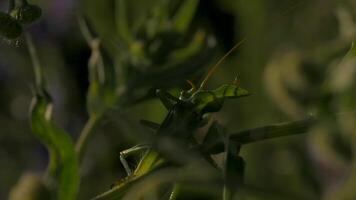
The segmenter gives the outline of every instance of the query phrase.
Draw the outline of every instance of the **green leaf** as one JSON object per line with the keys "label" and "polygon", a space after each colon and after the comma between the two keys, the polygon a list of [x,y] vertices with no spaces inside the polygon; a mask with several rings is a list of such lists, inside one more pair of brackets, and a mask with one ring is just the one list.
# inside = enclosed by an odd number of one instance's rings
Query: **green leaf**
{"label": "green leaf", "polygon": [[79,185],[79,181],[78,162],[73,143],[68,133],[56,126],[50,119],[51,116],[52,104],[47,95],[37,95],[33,100],[30,114],[32,131],[47,148],[50,153],[50,166],[51,174],[58,180],[58,191],[57,195],[59,200],[72,200],[76,199]]}
{"label": "green leaf", "polygon": [[89,113],[91,116],[95,115],[100,116],[108,109],[115,105],[117,101],[117,97],[115,89],[116,85],[116,79],[114,75],[115,74],[114,69],[111,65],[105,65],[103,59],[100,49],[100,40],[94,40],[91,45],[92,51],[89,62],[88,66],[89,74],[89,78],[90,84],[88,89],[87,98],[87,105]]}
{"label": "green leaf", "polygon": [[332,70],[330,70],[329,76],[327,79],[327,83],[332,92],[335,93],[347,94],[346,90],[353,90],[352,86],[354,85],[355,81],[356,69],[355,65],[356,61],[356,46],[354,42],[353,42],[349,50],[342,60],[337,66],[332,68]]}
{"label": "green leaf", "polygon": [[356,57],[356,47],[355,42],[352,42],[350,49],[347,54],[345,58],[352,58]]}
{"label": "green leaf", "polygon": [[184,32],[188,29],[191,22],[195,14],[199,1],[200,0],[185,0],[175,15],[173,19],[175,25],[175,29],[180,32]]}
{"label": "green leaf", "polygon": [[87,99],[87,105],[89,113],[92,116],[101,116],[105,111],[113,106],[114,106],[117,101],[117,97],[115,93],[114,89],[104,85],[101,85],[98,81],[95,81],[91,82],[88,90]]}
{"label": "green leaf", "polygon": [[176,50],[172,52],[169,56],[169,60],[173,62],[181,62],[182,60],[186,60],[199,52],[204,46],[206,35],[204,32],[200,31],[199,31],[195,33],[194,37],[187,46],[184,47]]}
{"label": "green leaf", "polygon": [[126,11],[128,10],[126,4],[126,0],[117,0],[115,4],[115,16],[117,31],[121,39],[126,42],[127,45],[130,45],[133,41],[132,35],[129,27],[127,15]]}
{"label": "green leaf", "polygon": [[202,90],[195,93],[192,97],[192,103],[197,106],[196,107],[195,109],[199,112],[204,113],[215,112],[219,111],[222,107],[225,100],[226,99],[231,99],[238,98],[250,95],[250,93],[246,90],[234,84],[225,84],[214,90]]}

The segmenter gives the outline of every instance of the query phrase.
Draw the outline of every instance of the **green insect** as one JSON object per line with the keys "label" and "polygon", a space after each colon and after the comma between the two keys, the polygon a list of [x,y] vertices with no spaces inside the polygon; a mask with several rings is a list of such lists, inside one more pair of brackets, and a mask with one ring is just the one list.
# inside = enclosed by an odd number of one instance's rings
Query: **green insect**
{"label": "green insect", "polygon": [[[195,131],[207,124],[206,115],[207,114],[219,111],[222,107],[226,99],[234,99],[250,95],[248,91],[240,87],[237,78],[232,84],[224,84],[214,90],[208,90],[204,89],[205,84],[222,61],[236,48],[244,42],[242,41],[236,45],[223,57],[219,61],[208,73],[198,89],[190,82],[192,88],[187,91],[182,91],[180,96],[176,97],[165,91],[157,89],[156,93],[159,98],[168,111],[166,116],[161,124],[157,124],[153,122],[146,121],[142,121],[144,125],[149,127],[155,131],[154,138],[170,138],[178,141],[186,147],[198,145],[193,136]],[[128,176],[114,185],[110,191],[99,196],[95,199],[121,199],[124,195],[125,188],[129,187],[133,182],[157,167],[172,161],[168,160],[169,156],[164,155],[160,150],[164,149],[158,140],[146,145],[138,145],[129,149],[120,152],[120,159],[126,171]],[[214,149],[209,149],[209,137],[214,138],[212,135],[217,134],[214,130],[219,128],[217,123],[213,123],[208,132],[212,133],[207,136],[204,143],[199,146],[203,153],[209,155],[214,153]],[[143,151],[144,153],[137,166],[133,171],[126,160],[128,155]],[[234,162],[228,161],[227,166],[234,166]],[[213,163],[209,156],[205,156],[208,162]],[[236,153],[236,149],[228,148],[232,150],[231,152]],[[241,163],[239,157],[237,163]],[[171,195],[174,196],[174,188]],[[231,157],[229,153],[226,156]],[[227,168],[225,174],[229,169]],[[170,199],[175,199],[171,197]]]}

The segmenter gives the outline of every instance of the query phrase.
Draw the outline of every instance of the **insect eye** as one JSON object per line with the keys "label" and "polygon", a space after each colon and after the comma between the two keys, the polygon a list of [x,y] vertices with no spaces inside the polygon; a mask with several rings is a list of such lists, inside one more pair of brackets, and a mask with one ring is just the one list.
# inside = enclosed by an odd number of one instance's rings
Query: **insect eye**
{"label": "insect eye", "polygon": [[18,7],[11,11],[11,16],[13,16],[16,20],[22,24],[29,24],[34,22],[40,18],[42,13],[41,9],[38,6],[29,4],[26,4],[19,7]]}
{"label": "insect eye", "polygon": [[186,98],[187,96],[187,92],[186,91],[182,91],[181,90],[179,99],[182,100]]}
{"label": "insect eye", "polygon": [[15,39],[19,37],[22,33],[22,28],[18,21],[10,15],[6,13],[0,12],[0,36],[1,36],[7,39]]}

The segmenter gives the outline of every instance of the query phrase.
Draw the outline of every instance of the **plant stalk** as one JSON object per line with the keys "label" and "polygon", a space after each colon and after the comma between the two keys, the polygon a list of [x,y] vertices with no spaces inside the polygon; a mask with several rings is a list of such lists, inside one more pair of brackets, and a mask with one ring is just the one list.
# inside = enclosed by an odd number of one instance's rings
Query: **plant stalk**
{"label": "plant stalk", "polygon": [[79,161],[81,161],[84,155],[84,152],[89,139],[96,125],[100,118],[100,116],[96,115],[91,115],[88,120],[84,126],[80,134],[76,144],[76,150],[78,157]]}
{"label": "plant stalk", "polygon": [[26,33],[25,35],[29,52],[30,54],[31,59],[34,73],[35,81],[35,87],[36,91],[41,92],[43,92],[44,83],[41,66],[40,63],[36,49],[31,36],[29,33]]}
{"label": "plant stalk", "polygon": [[169,200],[176,200],[178,196],[180,189],[180,185],[179,183],[175,183],[172,190],[171,194],[169,198]]}
{"label": "plant stalk", "polygon": [[[230,141],[238,143],[242,145],[257,142],[275,138],[295,135],[302,134],[306,133],[311,126],[314,125],[318,120],[313,117],[311,117],[306,119],[297,121],[286,122],[277,124],[269,125],[256,128],[242,131],[235,133],[230,134]],[[221,153],[225,151],[224,145],[224,141],[216,141],[216,143],[206,148],[202,149],[203,152],[208,152]]]}
{"label": "plant stalk", "polygon": [[306,119],[298,121],[287,122],[278,124],[270,125],[257,128],[243,131],[236,133],[231,134],[230,136],[231,140],[237,142],[241,144],[247,144],[260,141],[281,137],[294,135],[306,133],[310,127],[316,123],[316,119],[312,117]]}

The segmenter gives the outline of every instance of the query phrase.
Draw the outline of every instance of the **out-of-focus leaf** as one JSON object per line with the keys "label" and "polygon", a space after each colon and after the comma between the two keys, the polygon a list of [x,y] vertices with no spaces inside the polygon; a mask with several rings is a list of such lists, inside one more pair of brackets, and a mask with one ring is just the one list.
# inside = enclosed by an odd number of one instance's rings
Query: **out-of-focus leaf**
{"label": "out-of-focus leaf", "polygon": [[163,88],[163,89],[172,87],[182,83],[186,80],[190,78],[203,72],[204,67],[209,60],[206,58],[212,55],[213,51],[210,47],[199,54],[193,56],[189,59],[181,62],[172,64],[170,63],[163,67],[158,69],[151,69],[143,74],[137,76],[132,78],[128,81],[127,86],[124,92],[126,96],[125,95],[125,99],[119,99],[123,104],[127,104],[131,105],[144,99],[152,98],[155,94],[155,90],[147,91],[152,88]]}
{"label": "out-of-focus leaf", "polygon": [[126,0],[117,0],[115,3],[115,19],[116,23],[117,31],[121,39],[127,43],[125,44],[129,46],[133,41],[132,35],[128,22],[127,13],[126,13],[128,10],[126,4]]}
{"label": "out-of-focus leaf", "polygon": [[140,120],[140,124],[143,126],[153,130],[158,130],[160,126],[160,124],[147,120]]}
{"label": "out-of-focus leaf", "polygon": [[[330,87],[331,91],[334,95],[332,104],[337,106],[332,107],[338,112],[342,112],[342,118],[336,118],[339,120],[328,122],[326,120],[321,128],[324,138],[329,139],[329,144],[325,145],[330,152],[315,152],[318,153],[327,153],[328,156],[318,156],[321,158],[328,158],[329,165],[335,167],[334,174],[332,170],[328,169],[323,178],[334,178],[328,182],[337,183],[337,189],[333,190],[328,190],[327,200],[347,200],[355,198],[356,168],[354,164],[355,160],[355,151],[354,147],[356,143],[356,128],[355,124],[356,116],[354,111],[356,97],[355,93],[356,85],[356,47],[354,42],[353,42],[350,49],[339,64],[337,66],[333,66],[331,73],[329,73],[330,79]],[[330,113],[328,117],[335,117],[335,113]],[[322,147],[321,145],[317,145],[317,147]],[[348,177],[346,178],[339,178],[341,177]],[[330,138],[326,138],[327,135]]]}
{"label": "out-of-focus leaf", "polygon": [[39,175],[31,173],[26,173],[21,176],[21,177],[18,182],[11,190],[9,194],[9,200],[46,200],[50,199],[50,194],[48,190],[41,179]]}
{"label": "out-of-focus leaf", "polygon": [[75,152],[74,145],[68,133],[58,127],[52,122],[50,118],[51,116],[52,104],[48,97],[37,95],[33,100],[30,114],[32,131],[41,141],[48,149],[51,154],[51,160],[55,159],[57,161],[50,163],[56,166],[51,166],[54,170],[52,175],[57,179],[58,183],[57,187],[58,191],[57,195],[59,200],[72,200],[76,199],[77,194],[79,185],[79,177],[78,164],[77,157]]}
{"label": "out-of-focus leaf", "polygon": [[169,56],[169,60],[174,61],[172,62],[185,60],[197,53],[202,49],[204,45],[205,39],[206,34],[204,32],[198,31],[195,35],[193,39],[191,41],[186,47],[173,51]]}
{"label": "out-of-focus leaf", "polygon": [[88,18],[90,26],[94,29],[97,36],[101,39],[103,46],[107,49],[109,54],[114,57],[117,56],[118,50],[117,45],[118,45],[116,40],[118,35],[116,27],[114,9],[111,1],[100,1],[100,4],[96,1],[88,0],[81,0],[81,8],[84,16]]}
{"label": "out-of-focus leaf", "polygon": [[335,92],[343,92],[349,88],[354,82],[356,73],[356,66],[355,68],[356,62],[356,46],[353,42],[350,49],[341,62],[336,68],[334,68],[330,74],[330,86],[332,91]]}
{"label": "out-of-focus leaf", "polygon": [[192,98],[194,106],[195,105],[196,105],[195,109],[200,112],[204,113],[211,112],[216,112],[220,110],[225,100],[225,99],[229,99],[238,98],[250,95],[250,93],[246,90],[234,84],[225,84],[214,90],[202,90],[194,94]]}
{"label": "out-of-focus leaf", "polygon": [[352,42],[351,47],[349,51],[346,56],[346,58],[352,58],[356,57],[356,47],[355,42]]}
{"label": "out-of-focus leaf", "polygon": [[91,115],[95,115],[99,116],[103,114],[106,110],[115,105],[117,98],[116,98],[114,90],[109,88],[106,88],[101,85],[96,80],[95,82],[91,82],[88,92],[87,96],[87,100],[88,110],[90,114]]}
{"label": "out-of-focus leaf", "polygon": [[278,106],[285,112],[291,116],[295,118],[300,118],[305,116],[307,112],[303,105],[295,98],[291,94],[291,90],[298,91],[302,91],[307,94],[309,88],[307,87],[305,79],[302,75],[300,69],[303,57],[300,52],[293,51],[291,52],[283,52],[271,60],[267,66],[265,72],[265,86],[273,100],[278,103]]}
{"label": "out-of-focus leaf", "polygon": [[91,115],[101,116],[105,111],[115,105],[117,98],[115,90],[116,81],[113,68],[109,66],[105,66],[100,50],[100,44],[99,40],[93,40],[91,43],[92,53],[88,64],[89,72],[89,79],[90,83],[87,95],[87,105],[90,116]]}
{"label": "out-of-focus leaf", "polygon": [[[159,0],[153,0],[149,1],[143,0],[130,0],[125,3],[127,3],[127,7],[129,11],[128,15],[130,30],[136,35],[138,34],[139,30],[143,30],[141,29],[146,26],[146,28],[150,25],[151,21],[151,15],[158,15],[154,13],[160,12],[161,14],[157,14],[162,16],[163,18],[162,13],[163,12],[168,12],[167,6],[163,4],[166,4],[171,1]],[[140,5],[141,6],[136,6],[136,5]]]}
{"label": "out-of-focus leaf", "polygon": [[199,1],[200,0],[185,0],[175,15],[173,21],[174,19],[175,28],[177,31],[184,32],[187,30],[195,14]]}

